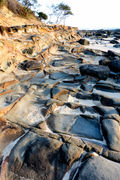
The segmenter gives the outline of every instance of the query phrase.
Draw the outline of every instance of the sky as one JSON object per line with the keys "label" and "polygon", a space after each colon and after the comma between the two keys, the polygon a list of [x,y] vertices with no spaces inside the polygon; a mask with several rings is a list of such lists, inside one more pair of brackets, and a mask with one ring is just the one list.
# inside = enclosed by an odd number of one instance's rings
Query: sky
{"label": "sky", "polygon": [[48,14],[50,10],[50,5],[54,4],[58,4],[62,2],[70,6],[72,11],[74,15],[67,17],[66,22],[65,24],[70,26],[77,27],[80,29],[103,29],[120,28],[120,0],[61,0],[38,0],[39,4],[41,5],[39,9],[39,10]]}

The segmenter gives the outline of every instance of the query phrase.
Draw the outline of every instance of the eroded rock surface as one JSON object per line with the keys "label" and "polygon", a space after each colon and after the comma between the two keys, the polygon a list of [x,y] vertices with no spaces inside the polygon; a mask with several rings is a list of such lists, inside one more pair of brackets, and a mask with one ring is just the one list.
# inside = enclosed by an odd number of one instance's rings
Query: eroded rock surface
{"label": "eroded rock surface", "polygon": [[0,135],[0,180],[17,180],[22,179],[39,180],[65,180],[108,179],[119,179],[120,175],[119,171],[120,165],[120,78],[119,67],[120,55],[119,48],[112,47],[120,43],[119,39],[115,40],[115,38],[119,38],[119,31],[79,31],[75,28],[59,25],[43,25],[29,25],[6,27],[1,26],[0,37]]}

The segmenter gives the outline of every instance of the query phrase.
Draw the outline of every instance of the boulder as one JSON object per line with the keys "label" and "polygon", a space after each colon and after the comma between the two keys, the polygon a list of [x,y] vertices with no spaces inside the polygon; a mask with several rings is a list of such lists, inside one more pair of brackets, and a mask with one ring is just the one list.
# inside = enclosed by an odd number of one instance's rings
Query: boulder
{"label": "boulder", "polygon": [[119,48],[120,48],[120,42],[119,44],[116,44],[112,47]]}
{"label": "boulder", "polygon": [[109,50],[108,51],[106,54],[107,57],[109,57],[113,58],[119,55],[113,51]]}
{"label": "boulder", "polygon": [[119,124],[116,120],[110,119],[104,119],[102,122],[102,127],[104,136],[110,149],[114,150],[115,151],[119,151],[120,153],[120,128]]}
{"label": "boulder", "polygon": [[108,59],[102,59],[99,61],[99,65],[103,65],[106,66],[112,61]]}
{"label": "boulder", "polygon": [[119,162],[120,164],[120,152],[118,152],[107,149],[104,148],[102,152],[102,156],[104,156],[104,157],[116,162]]}
{"label": "boulder", "polygon": [[89,45],[91,43],[87,40],[85,39],[81,39],[76,42],[80,43],[82,45]]}
{"label": "boulder", "polygon": [[111,40],[110,43],[114,44],[118,44],[120,43],[116,40]]}
{"label": "boulder", "polygon": [[28,71],[31,70],[43,70],[44,68],[44,67],[43,63],[34,61],[29,61],[28,60],[24,61],[24,62],[20,64],[21,69]]}
{"label": "boulder", "polygon": [[72,134],[74,134],[78,136],[86,137],[90,139],[91,137],[91,139],[102,140],[102,136],[100,130],[100,125],[97,120],[93,119],[92,119],[88,117],[77,116],[69,131]]}
{"label": "boulder", "polygon": [[[36,179],[34,180],[41,179],[46,179],[44,180],[50,179],[57,180],[61,180],[67,168],[67,163],[63,157],[63,153],[66,154],[66,151],[61,150],[62,142],[48,137],[39,136],[33,132],[29,132],[18,142],[11,152],[9,159],[8,168],[8,172],[6,172],[8,180],[9,179]],[[76,152],[77,154],[77,150],[76,148]]]}
{"label": "boulder", "polygon": [[120,61],[118,60],[113,60],[109,62],[108,65],[111,71],[115,72],[117,72],[115,73],[120,72]]}
{"label": "boulder", "polygon": [[109,76],[110,71],[108,67],[101,65],[85,64],[87,65],[83,65],[80,67],[80,71],[81,75],[89,75],[95,77],[99,79],[103,79],[104,80],[108,78]]}
{"label": "boulder", "polygon": [[92,157],[85,161],[80,168],[78,173],[76,173],[75,177],[74,175],[74,179],[81,180],[94,180],[92,179],[97,180],[115,180],[113,179],[119,180],[120,174],[119,168],[120,170],[120,164],[114,162],[106,159],[102,157],[98,156],[97,157],[93,156]]}

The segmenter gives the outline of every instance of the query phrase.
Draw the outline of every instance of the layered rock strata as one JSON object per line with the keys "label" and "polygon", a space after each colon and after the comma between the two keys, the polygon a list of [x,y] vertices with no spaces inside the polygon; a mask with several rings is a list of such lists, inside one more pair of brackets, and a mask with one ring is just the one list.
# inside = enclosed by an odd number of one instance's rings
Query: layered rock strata
{"label": "layered rock strata", "polygon": [[[113,47],[115,42],[110,40],[117,38],[118,45],[120,32],[78,32],[78,28],[56,25],[23,25],[25,26],[0,27],[0,130],[1,134],[0,139],[0,180],[21,180],[27,179],[36,180],[40,179],[51,180],[74,180],[98,179],[111,180],[120,178],[120,103],[120,79],[119,66],[120,56],[118,48]],[[109,43],[113,43],[110,49],[106,49]],[[80,44],[87,38],[84,45]],[[80,41],[82,35],[84,39]]]}

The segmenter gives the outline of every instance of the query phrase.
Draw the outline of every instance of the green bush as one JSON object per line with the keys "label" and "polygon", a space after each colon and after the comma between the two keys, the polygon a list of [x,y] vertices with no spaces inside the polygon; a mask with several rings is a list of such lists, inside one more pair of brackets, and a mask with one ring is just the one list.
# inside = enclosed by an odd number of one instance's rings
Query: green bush
{"label": "green bush", "polygon": [[0,0],[0,6],[7,5],[7,0]]}
{"label": "green bush", "polygon": [[0,6],[4,6],[3,5],[7,6],[9,10],[10,10],[17,15],[22,16],[20,17],[28,18],[35,15],[34,14],[32,11],[33,10],[31,10],[27,7],[24,6],[20,3],[15,0],[0,0]]}
{"label": "green bush", "polygon": [[40,20],[44,19],[42,20],[47,20],[48,18],[48,17],[45,13],[41,12],[38,12],[38,17]]}

